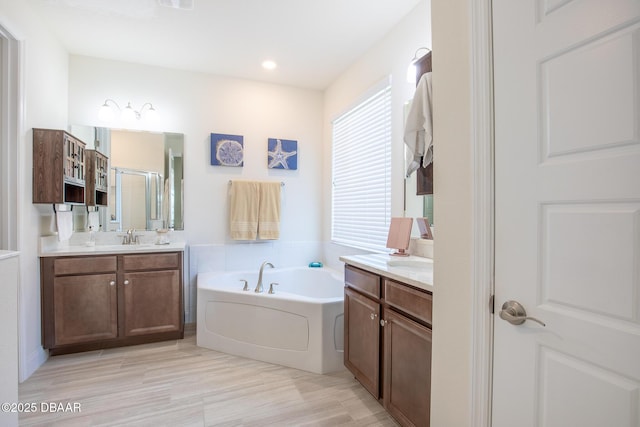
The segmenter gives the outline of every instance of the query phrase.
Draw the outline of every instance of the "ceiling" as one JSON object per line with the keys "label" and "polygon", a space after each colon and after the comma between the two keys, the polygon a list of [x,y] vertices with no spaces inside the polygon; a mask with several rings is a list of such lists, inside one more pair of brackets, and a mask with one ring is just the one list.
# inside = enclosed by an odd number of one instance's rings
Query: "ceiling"
{"label": "ceiling", "polygon": [[[376,43],[422,0],[27,0],[71,54],[80,55],[264,81],[313,89],[324,89],[352,63]],[[279,65],[275,70],[267,71],[260,66],[264,59],[272,59]],[[193,9],[179,9],[159,5],[164,3],[193,5]]]}

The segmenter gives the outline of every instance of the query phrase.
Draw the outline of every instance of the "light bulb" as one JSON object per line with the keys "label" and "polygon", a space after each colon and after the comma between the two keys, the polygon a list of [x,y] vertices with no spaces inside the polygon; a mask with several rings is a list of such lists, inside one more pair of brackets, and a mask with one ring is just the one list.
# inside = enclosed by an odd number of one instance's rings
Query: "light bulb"
{"label": "light bulb", "polygon": [[262,62],[262,67],[267,70],[274,70],[276,67],[277,69],[277,64],[275,61],[271,60],[266,60]]}
{"label": "light bulb", "polygon": [[147,119],[152,122],[157,122],[158,118],[158,114],[156,109],[154,109],[152,105],[151,105],[145,115],[146,119]]}
{"label": "light bulb", "polygon": [[98,113],[98,117],[100,121],[106,122],[110,122],[114,119],[115,115],[115,114],[112,108],[107,105],[106,101],[101,107]]}
{"label": "light bulb", "polygon": [[410,83],[414,83],[415,85],[416,79],[417,71],[415,62],[413,60],[408,67],[407,72],[407,82]]}

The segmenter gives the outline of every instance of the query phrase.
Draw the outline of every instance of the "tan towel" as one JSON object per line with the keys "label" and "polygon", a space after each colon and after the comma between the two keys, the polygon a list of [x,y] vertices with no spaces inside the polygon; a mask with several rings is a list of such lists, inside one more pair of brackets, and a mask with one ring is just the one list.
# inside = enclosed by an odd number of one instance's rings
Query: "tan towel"
{"label": "tan towel", "polygon": [[258,232],[260,239],[279,239],[281,200],[281,182],[262,182],[259,187],[260,195]]}
{"label": "tan towel", "polygon": [[259,189],[259,184],[254,181],[239,181],[235,180],[231,183],[229,212],[230,222],[230,230],[231,238],[235,240],[254,240],[257,239],[259,207],[260,196]]}

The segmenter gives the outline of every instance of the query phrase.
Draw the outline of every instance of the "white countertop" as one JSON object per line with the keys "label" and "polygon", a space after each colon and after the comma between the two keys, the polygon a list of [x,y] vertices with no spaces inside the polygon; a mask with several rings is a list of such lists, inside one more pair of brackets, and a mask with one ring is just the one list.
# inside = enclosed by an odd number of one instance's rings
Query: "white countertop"
{"label": "white countertop", "polygon": [[72,255],[96,255],[109,254],[130,253],[141,252],[139,253],[160,252],[172,252],[185,250],[185,242],[171,242],[170,244],[158,245],[151,243],[143,244],[121,245],[111,245],[113,244],[91,246],[83,245],[70,245],[47,248],[40,248],[39,257],[69,256]]}
{"label": "white countertop", "polygon": [[406,257],[397,257],[386,254],[367,254],[365,255],[360,255],[340,256],[340,261],[358,268],[393,279],[433,293],[433,259],[412,256]]}

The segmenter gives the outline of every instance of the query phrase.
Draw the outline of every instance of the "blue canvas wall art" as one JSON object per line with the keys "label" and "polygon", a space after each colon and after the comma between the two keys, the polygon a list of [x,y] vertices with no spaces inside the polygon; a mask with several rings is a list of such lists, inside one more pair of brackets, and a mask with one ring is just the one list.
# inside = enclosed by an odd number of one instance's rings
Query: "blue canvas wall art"
{"label": "blue canvas wall art", "polygon": [[297,170],[297,140],[290,140],[270,138],[268,140],[268,168],[273,169],[280,169]]}
{"label": "blue canvas wall art", "polygon": [[244,158],[244,149],[243,136],[223,134],[211,133],[211,165],[222,166],[227,166],[242,167]]}

